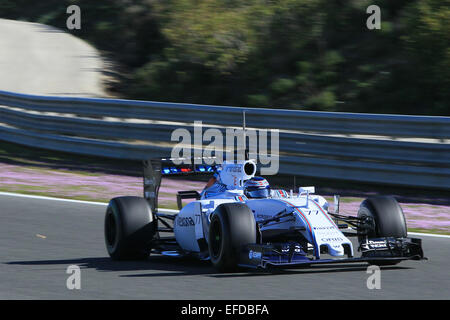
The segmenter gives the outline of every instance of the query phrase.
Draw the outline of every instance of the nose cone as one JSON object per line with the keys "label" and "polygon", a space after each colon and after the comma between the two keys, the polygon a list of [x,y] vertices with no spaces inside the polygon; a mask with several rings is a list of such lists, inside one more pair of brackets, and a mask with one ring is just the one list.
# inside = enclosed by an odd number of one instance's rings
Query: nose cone
{"label": "nose cone", "polygon": [[340,244],[328,244],[327,247],[328,245],[329,254],[333,256],[343,256],[344,254],[344,249],[342,245]]}

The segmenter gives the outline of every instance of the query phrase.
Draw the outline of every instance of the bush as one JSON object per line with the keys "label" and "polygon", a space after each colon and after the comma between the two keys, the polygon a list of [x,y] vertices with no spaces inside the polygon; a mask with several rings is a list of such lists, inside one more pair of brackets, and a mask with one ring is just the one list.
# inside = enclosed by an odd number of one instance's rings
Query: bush
{"label": "bush", "polygon": [[314,95],[307,99],[307,100],[306,104],[317,110],[331,111],[335,111],[335,103],[336,105],[335,97],[334,93],[330,91],[324,91],[316,95]]}
{"label": "bush", "polygon": [[281,78],[276,80],[270,85],[270,87],[271,91],[277,95],[282,95],[287,93],[292,90],[295,86],[295,81],[285,78]]}
{"label": "bush", "polygon": [[269,102],[269,100],[267,96],[263,94],[254,94],[252,95],[248,95],[247,98],[247,106],[252,107],[264,107],[268,106]]}

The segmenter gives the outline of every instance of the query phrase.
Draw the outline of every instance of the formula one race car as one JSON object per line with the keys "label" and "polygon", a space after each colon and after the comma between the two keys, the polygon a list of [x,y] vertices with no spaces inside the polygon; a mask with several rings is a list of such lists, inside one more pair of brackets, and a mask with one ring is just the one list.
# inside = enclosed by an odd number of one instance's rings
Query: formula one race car
{"label": "formula one race car", "polygon": [[[378,265],[393,265],[408,259],[417,260],[424,259],[421,240],[407,237],[407,228],[402,209],[393,197],[380,196],[368,198],[361,203],[357,216],[339,215],[339,197],[335,196],[334,210],[330,213],[328,202],[322,197],[314,194],[314,187],[299,188],[298,193],[271,189],[265,179],[255,177],[257,166],[253,160],[232,161],[215,166],[202,164],[174,165],[172,160],[144,160],[144,197],[120,197],[112,199],[107,207],[105,219],[105,240],[108,253],[113,260],[145,259],[152,253],[174,256],[192,255],[210,262],[221,271],[234,270],[238,267],[265,268],[274,267],[288,268],[334,263],[365,262]],[[207,189],[200,194],[196,191],[179,191],[177,197],[180,211],[176,215],[158,212],[158,193],[163,175],[215,174],[221,185],[212,192]],[[358,247],[354,248],[349,236],[358,237]],[[196,199],[182,207],[182,199]],[[161,235],[167,232],[175,234],[166,238]],[[355,251],[361,252],[360,257],[355,257]]]}

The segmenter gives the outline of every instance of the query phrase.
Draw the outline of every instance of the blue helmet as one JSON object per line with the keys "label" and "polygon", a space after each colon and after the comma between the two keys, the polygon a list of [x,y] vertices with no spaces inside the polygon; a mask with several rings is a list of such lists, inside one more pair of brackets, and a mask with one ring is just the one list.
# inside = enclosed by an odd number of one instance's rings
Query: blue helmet
{"label": "blue helmet", "polygon": [[261,177],[252,177],[251,179],[247,180],[244,184],[244,194],[249,198],[268,198],[270,195],[270,186],[268,182],[265,178]]}

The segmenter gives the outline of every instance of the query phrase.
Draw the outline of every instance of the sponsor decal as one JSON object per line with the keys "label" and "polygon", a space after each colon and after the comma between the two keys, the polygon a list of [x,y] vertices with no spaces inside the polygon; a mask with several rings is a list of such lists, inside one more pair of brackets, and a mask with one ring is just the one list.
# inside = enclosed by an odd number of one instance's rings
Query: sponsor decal
{"label": "sponsor decal", "polygon": [[[289,253],[291,250],[291,248],[289,247],[285,247],[281,249],[281,252],[285,253]],[[300,247],[296,245],[294,248],[294,252],[298,253],[302,252],[301,251]]]}
{"label": "sponsor decal", "polygon": [[262,255],[262,253],[260,252],[255,251],[251,250],[249,252],[249,259],[261,259]]}
{"label": "sponsor decal", "polygon": [[333,230],[337,229],[333,226],[321,226],[317,227],[313,227],[314,230]]}
{"label": "sponsor decal", "polygon": [[226,166],[226,171],[229,172],[236,172],[240,173],[242,170],[243,169],[239,166],[228,166],[227,168]]}
{"label": "sponsor decal", "polygon": [[345,240],[341,237],[334,237],[332,238],[321,238],[321,241],[326,242],[341,242]]}
{"label": "sponsor decal", "polygon": [[382,249],[387,248],[387,245],[386,240],[378,240],[376,241],[372,240],[368,240],[366,243],[362,244],[362,247],[366,249]]}
{"label": "sponsor decal", "polygon": [[195,224],[194,220],[190,217],[177,217],[177,224],[178,226],[183,227],[195,226]]}

